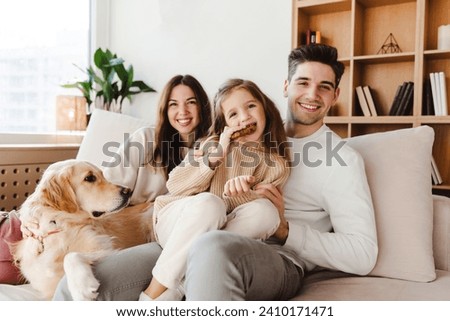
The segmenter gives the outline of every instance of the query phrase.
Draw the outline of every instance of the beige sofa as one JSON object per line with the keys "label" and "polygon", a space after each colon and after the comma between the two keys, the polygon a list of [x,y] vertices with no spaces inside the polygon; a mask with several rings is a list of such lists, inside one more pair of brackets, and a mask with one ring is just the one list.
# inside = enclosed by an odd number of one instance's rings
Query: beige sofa
{"label": "beige sofa", "polygon": [[[375,267],[368,276],[355,276],[333,271],[320,271],[312,273],[306,278],[304,286],[294,300],[450,300],[450,199],[442,196],[433,196],[431,192],[431,154],[434,137],[434,130],[427,126],[404,129],[349,138],[347,143],[360,152],[364,159],[375,210],[379,248],[378,260]],[[128,116],[97,110],[92,117],[88,130],[76,158],[90,161],[100,166],[102,161],[109,159],[100,152],[104,143],[113,141],[122,142],[125,132],[131,132],[142,126],[149,125],[144,121]],[[36,293],[27,285],[18,286],[0,285],[0,300],[38,300]],[[112,133],[110,127],[115,129]]]}
{"label": "beige sofa", "polygon": [[[366,276],[362,277],[338,272],[328,271],[321,271],[313,273],[306,278],[304,286],[300,293],[293,299],[310,301],[321,300],[329,300],[333,301],[344,300],[368,300],[373,301],[384,300],[398,300],[402,301],[415,300],[450,300],[450,198],[439,196],[434,196],[433,202],[434,206],[434,214],[433,247],[434,261],[436,269],[436,279],[429,282],[421,282],[390,278],[373,276]],[[415,255],[412,251],[409,255]]]}

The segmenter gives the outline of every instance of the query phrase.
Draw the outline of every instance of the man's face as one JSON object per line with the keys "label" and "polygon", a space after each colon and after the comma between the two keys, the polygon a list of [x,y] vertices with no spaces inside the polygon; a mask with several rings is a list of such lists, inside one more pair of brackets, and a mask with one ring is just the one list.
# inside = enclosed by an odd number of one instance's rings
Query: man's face
{"label": "man's face", "polygon": [[295,73],[290,81],[286,80],[284,86],[284,96],[288,98],[288,114],[287,116],[288,126],[292,126],[303,125],[302,128],[308,128],[308,132],[314,132],[322,126],[324,118],[329,110],[337,101],[339,94],[339,88],[335,88],[335,74],[330,66],[317,62],[307,62],[298,65]]}

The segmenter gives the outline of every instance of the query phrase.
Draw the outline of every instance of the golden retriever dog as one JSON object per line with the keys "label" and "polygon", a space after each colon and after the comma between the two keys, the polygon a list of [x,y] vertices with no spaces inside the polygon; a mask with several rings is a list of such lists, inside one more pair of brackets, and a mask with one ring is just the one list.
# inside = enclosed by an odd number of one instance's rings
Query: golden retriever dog
{"label": "golden retriever dog", "polygon": [[99,284],[94,275],[91,266],[95,261],[120,249],[148,242],[152,235],[152,222],[148,204],[128,206],[132,190],[108,182],[104,177],[101,170],[88,162],[73,160],[56,162],[48,167],[33,194],[29,196],[19,210],[24,238],[12,247],[13,257],[27,281],[47,299],[52,298],[57,284],[65,273],[67,277],[69,289],[75,300],[92,300],[96,298]]}

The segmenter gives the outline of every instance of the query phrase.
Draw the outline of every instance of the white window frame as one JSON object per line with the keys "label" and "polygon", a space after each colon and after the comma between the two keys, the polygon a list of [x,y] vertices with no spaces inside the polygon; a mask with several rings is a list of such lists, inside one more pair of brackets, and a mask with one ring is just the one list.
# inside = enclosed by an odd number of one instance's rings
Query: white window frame
{"label": "white window frame", "polygon": [[[110,40],[110,16],[111,0],[90,0],[90,26],[91,30],[89,48],[90,55],[91,57],[95,49],[100,47],[105,48],[109,48]],[[75,132],[70,134],[64,133],[47,134],[29,133],[0,133],[0,145],[4,145],[37,144],[80,144],[84,136],[84,132]]]}

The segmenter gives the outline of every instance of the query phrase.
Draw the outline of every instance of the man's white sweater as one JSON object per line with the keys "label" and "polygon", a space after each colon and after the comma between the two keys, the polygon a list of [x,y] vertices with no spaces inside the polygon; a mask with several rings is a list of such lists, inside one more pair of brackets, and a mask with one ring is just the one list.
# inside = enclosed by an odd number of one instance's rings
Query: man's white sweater
{"label": "man's white sweater", "polygon": [[285,214],[289,224],[289,235],[285,245],[278,248],[279,252],[283,254],[308,271],[312,270],[317,266],[363,275],[369,273],[375,265],[378,250],[373,206],[365,172],[363,158],[325,125],[316,132],[310,136],[303,138],[288,138],[292,145],[293,163],[290,176],[284,188]]}

